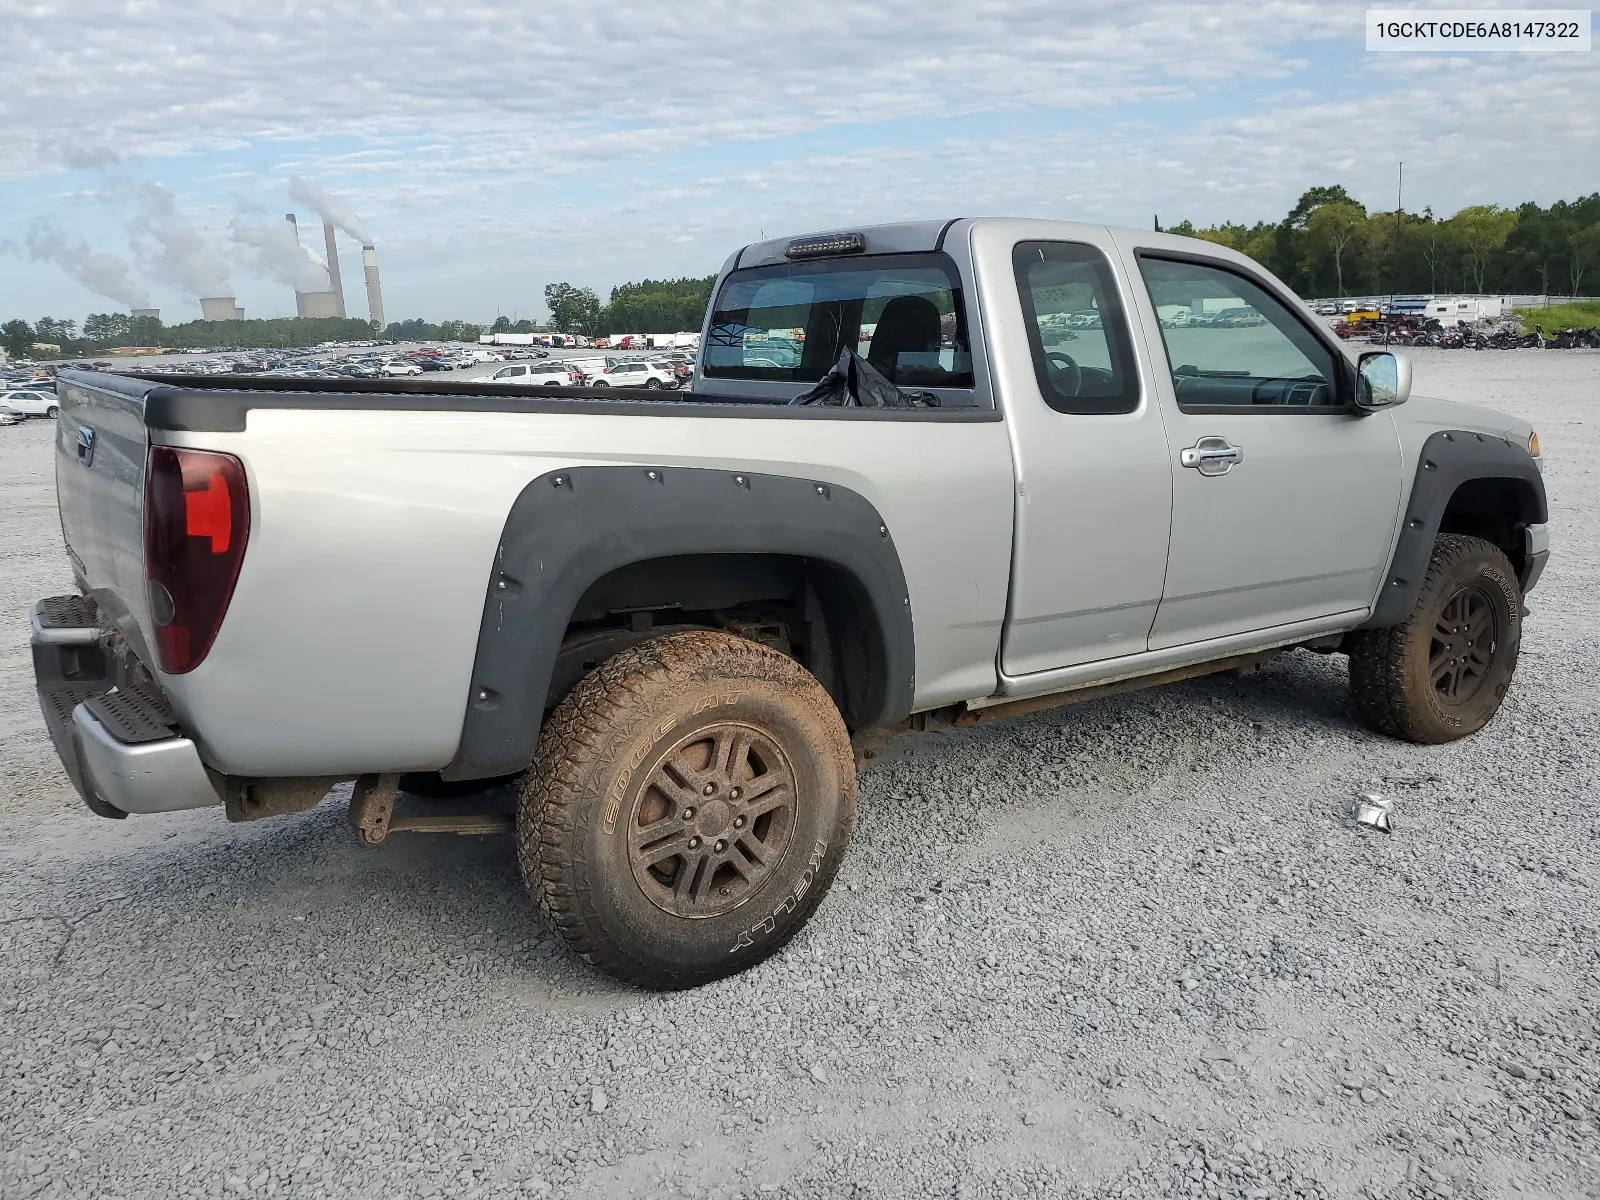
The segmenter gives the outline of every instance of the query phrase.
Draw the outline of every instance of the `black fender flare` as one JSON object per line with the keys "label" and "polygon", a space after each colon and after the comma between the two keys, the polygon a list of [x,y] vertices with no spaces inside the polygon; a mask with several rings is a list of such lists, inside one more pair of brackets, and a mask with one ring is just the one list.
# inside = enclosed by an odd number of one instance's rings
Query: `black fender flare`
{"label": "black fender flare", "polygon": [[1469,431],[1451,430],[1433,433],[1423,445],[1396,548],[1371,616],[1361,629],[1387,628],[1408,619],[1415,605],[1442,521],[1451,500],[1462,484],[1478,479],[1504,479],[1525,484],[1523,509],[1518,518],[1524,523],[1544,523],[1547,519],[1547,503],[1543,477],[1526,446],[1501,437]]}
{"label": "black fender flare", "polygon": [[547,472],[526,485],[510,509],[488,584],[461,738],[455,759],[440,772],[448,780],[506,775],[525,769],[532,760],[556,658],[573,611],[590,585],[617,568],[652,559],[689,554],[785,554],[817,560],[844,574],[862,594],[883,644],[883,679],[875,679],[857,723],[863,726],[894,724],[910,713],[914,687],[914,637],[910,600],[901,563],[886,522],[865,496],[838,484],[755,472],[664,466],[582,466]]}

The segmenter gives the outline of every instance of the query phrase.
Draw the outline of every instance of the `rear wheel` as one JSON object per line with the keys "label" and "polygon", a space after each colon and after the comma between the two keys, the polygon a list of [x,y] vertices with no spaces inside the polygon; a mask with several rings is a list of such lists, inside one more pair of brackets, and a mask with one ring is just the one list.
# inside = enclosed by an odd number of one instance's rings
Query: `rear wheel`
{"label": "rear wheel", "polygon": [[53,419],[57,418],[59,415],[59,406],[52,405],[48,407],[46,414],[48,418]]}
{"label": "rear wheel", "polygon": [[1484,539],[1444,533],[1437,540],[1416,604],[1407,621],[1387,629],[1357,631],[1348,641],[1353,710],[1360,721],[1375,730],[1413,742],[1428,744],[1452,741],[1482,729],[1497,712],[1510,685],[1520,649],[1522,595],[1514,570],[1502,550]]}
{"label": "rear wheel", "polygon": [[836,707],[817,681],[795,661],[767,647],[720,632],[690,631],[656,638],[620,652],[581,681],[547,720],[516,820],[519,858],[525,880],[547,921],[577,953],[602,971],[639,986],[664,989],[695,986],[746,969],[777,951],[802,927],[834,878],[853,825],[855,781],[850,741]]}
{"label": "rear wheel", "polygon": [[645,380],[645,388],[659,391],[663,385],[660,379],[652,377]]}

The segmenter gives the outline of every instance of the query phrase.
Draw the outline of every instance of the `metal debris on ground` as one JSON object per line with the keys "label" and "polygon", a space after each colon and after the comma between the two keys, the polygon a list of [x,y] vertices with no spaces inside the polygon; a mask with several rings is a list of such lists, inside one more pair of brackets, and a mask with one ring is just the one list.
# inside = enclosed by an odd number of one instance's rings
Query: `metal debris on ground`
{"label": "metal debris on ground", "polygon": [[1392,800],[1384,795],[1374,792],[1363,792],[1358,794],[1352,808],[1351,816],[1354,821],[1388,833],[1392,832],[1391,822]]}

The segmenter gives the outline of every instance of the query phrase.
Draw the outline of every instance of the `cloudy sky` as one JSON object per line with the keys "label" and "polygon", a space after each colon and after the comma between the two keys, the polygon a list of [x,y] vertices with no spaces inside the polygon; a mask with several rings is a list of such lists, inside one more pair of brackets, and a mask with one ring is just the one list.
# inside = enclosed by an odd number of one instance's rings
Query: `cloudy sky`
{"label": "cloudy sky", "polygon": [[[544,283],[563,279],[605,290],[626,279],[712,273],[736,245],[764,236],[874,221],[984,213],[1132,223],[1278,218],[1308,185],[1341,182],[1371,207],[1393,206],[1397,162],[1404,159],[1407,209],[1569,198],[1600,188],[1600,62],[1594,54],[1411,55],[1366,53],[1362,3],[1279,0],[979,0],[942,6],[922,0],[704,0],[692,5],[596,0],[491,5],[402,0],[241,3],[236,0],[0,0],[0,317],[75,316],[115,308],[59,266],[66,245],[81,278],[106,279],[107,253],[128,262],[127,279],[175,322],[200,315],[157,225],[223,269],[250,316],[292,315],[293,297],[247,229],[310,210],[288,198],[288,180],[304,176],[347,202],[378,242],[389,318],[539,316]],[[352,312],[362,309],[357,247],[341,250]]]}

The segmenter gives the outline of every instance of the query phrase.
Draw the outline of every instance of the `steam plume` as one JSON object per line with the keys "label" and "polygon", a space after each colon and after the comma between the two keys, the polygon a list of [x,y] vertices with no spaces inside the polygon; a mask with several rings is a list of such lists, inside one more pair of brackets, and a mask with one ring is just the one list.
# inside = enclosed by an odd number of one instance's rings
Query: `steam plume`
{"label": "steam plume", "polygon": [[290,179],[289,186],[289,195],[295,202],[314,209],[322,218],[360,241],[363,246],[374,244],[373,240],[358,217],[343,203],[310,181],[297,176]]}
{"label": "steam plume", "polygon": [[26,244],[29,255],[35,260],[52,262],[86,288],[131,309],[151,307],[148,293],[132,279],[128,263],[118,256],[95,251],[84,241],[70,242],[60,232],[39,221],[29,232]]}
{"label": "steam plume", "polygon": [[136,186],[138,210],[128,225],[140,264],[147,274],[176,285],[191,296],[213,297],[233,294],[226,266],[208,249],[200,232],[183,222],[178,213],[172,192],[158,184],[144,183]]}
{"label": "steam plume", "polygon": [[262,225],[247,225],[235,219],[232,229],[232,241],[252,252],[257,267],[298,292],[321,292],[330,290],[329,273],[321,258],[299,241],[294,226],[285,221],[275,221]]}

